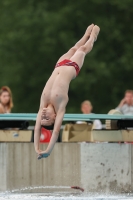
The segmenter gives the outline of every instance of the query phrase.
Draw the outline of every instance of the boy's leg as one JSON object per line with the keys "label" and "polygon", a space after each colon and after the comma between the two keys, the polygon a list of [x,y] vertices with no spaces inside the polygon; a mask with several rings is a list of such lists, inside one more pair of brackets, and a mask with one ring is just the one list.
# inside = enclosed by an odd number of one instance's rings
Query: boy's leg
{"label": "boy's leg", "polygon": [[92,29],[94,26],[93,24],[89,26],[88,27],[85,33],[81,39],[75,44],[76,45],[72,47],[67,53],[60,57],[57,63],[63,61],[65,59],[69,59],[74,55],[78,48],[79,50],[80,46],[84,45],[90,36]]}
{"label": "boy's leg", "polygon": [[98,26],[94,26],[91,33],[89,40],[83,45],[79,47],[79,48],[75,53],[70,59],[72,61],[77,63],[80,69],[81,69],[82,65],[83,65],[84,59],[87,53],[88,53],[92,50],[94,42],[95,42],[99,33],[100,29]]}

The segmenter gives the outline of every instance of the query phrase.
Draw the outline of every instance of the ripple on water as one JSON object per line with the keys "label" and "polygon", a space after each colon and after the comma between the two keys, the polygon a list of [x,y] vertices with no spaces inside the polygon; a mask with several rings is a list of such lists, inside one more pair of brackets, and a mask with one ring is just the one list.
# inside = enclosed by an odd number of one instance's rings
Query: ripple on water
{"label": "ripple on water", "polygon": [[131,200],[131,199],[133,200],[133,194],[121,195],[116,195],[112,196],[106,195],[97,195],[97,196],[93,194],[94,195],[90,194],[74,194],[61,192],[56,193],[56,192],[54,193],[39,193],[33,194],[35,193],[27,194],[22,194],[4,193],[0,193],[0,200]]}
{"label": "ripple on water", "polygon": [[[37,187],[27,187],[19,189],[16,189],[11,191],[7,191],[3,193],[0,193],[0,200],[133,200],[133,194],[130,193],[121,195],[115,195],[109,194],[105,195],[104,193],[103,195],[96,193],[90,193],[82,192],[79,190],[74,190],[69,186],[41,186]],[[33,191],[37,189],[42,189],[43,193],[29,193],[31,192],[35,192]]]}

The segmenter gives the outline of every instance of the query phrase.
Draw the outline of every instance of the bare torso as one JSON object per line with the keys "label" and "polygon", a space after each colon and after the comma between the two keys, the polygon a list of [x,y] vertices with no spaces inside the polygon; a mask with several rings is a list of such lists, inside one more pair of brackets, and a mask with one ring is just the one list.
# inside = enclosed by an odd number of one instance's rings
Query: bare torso
{"label": "bare torso", "polygon": [[55,68],[52,74],[47,82],[45,86],[42,94],[44,98],[45,103],[48,105],[48,104],[52,104],[54,107],[56,113],[58,111],[60,106],[63,104],[63,106],[67,106],[66,105],[68,101],[68,93],[69,85],[72,79],[76,77],[76,72],[73,66],[63,66]]}

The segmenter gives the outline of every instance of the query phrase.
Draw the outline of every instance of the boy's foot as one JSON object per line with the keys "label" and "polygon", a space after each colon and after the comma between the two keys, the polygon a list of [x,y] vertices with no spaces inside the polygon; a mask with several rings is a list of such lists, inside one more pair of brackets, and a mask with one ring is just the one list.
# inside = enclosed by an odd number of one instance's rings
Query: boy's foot
{"label": "boy's foot", "polygon": [[92,30],[90,37],[90,38],[94,38],[94,43],[97,39],[97,37],[100,31],[100,28],[96,25],[95,25]]}
{"label": "boy's foot", "polygon": [[87,42],[91,34],[92,30],[94,26],[94,24],[92,24],[89,26],[88,27],[85,32],[85,33],[81,39],[75,44],[75,47],[78,49],[79,48]]}
{"label": "boy's foot", "polygon": [[88,36],[89,37],[91,33],[94,26],[94,24],[91,24],[91,25],[87,27],[85,34],[85,36]]}
{"label": "boy's foot", "polygon": [[97,25],[95,25],[92,30],[90,36],[89,40],[85,43],[84,48],[85,46],[85,52],[86,54],[90,52],[92,50],[94,43],[96,40],[99,33],[100,29]]}

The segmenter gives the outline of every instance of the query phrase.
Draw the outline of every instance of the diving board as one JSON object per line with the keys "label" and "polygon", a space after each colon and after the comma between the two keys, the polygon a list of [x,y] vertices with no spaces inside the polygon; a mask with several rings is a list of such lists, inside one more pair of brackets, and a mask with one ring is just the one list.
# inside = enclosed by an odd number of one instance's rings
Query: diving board
{"label": "diving board", "polygon": [[[133,115],[127,116],[122,114],[115,110],[111,110],[112,113],[106,114],[70,114],[68,113],[64,115],[63,122],[68,122],[64,124],[72,124],[72,122],[81,121],[87,122],[91,122],[92,123],[87,125],[91,126],[87,128],[87,131],[82,130],[84,131],[81,135],[81,129],[78,133],[78,129],[74,130],[72,128],[72,134],[69,130],[65,130],[64,135],[64,141],[72,142],[79,141],[85,141],[92,142],[99,141],[103,142],[105,141],[114,142],[121,141],[121,142],[126,141],[130,142],[133,141]],[[9,114],[0,114],[0,124],[1,128],[0,129],[9,127],[13,128],[17,127],[23,130],[27,129],[29,121],[36,121],[37,115],[36,113],[13,113]],[[95,128],[93,128],[92,124],[94,119],[105,120],[106,130],[95,130]],[[128,131],[127,128],[132,128]]]}
{"label": "diving board", "polygon": [[[65,114],[63,120],[64,121],[89,121],[93,120],[92,121],[96,119],[103,120],[133,120],[133,115],[118,115],[102,114]],[[23,120],[36,121],[37,114],[35,113],[13,113],[9,114],[0,114],[0,121],[3,120]]]}

